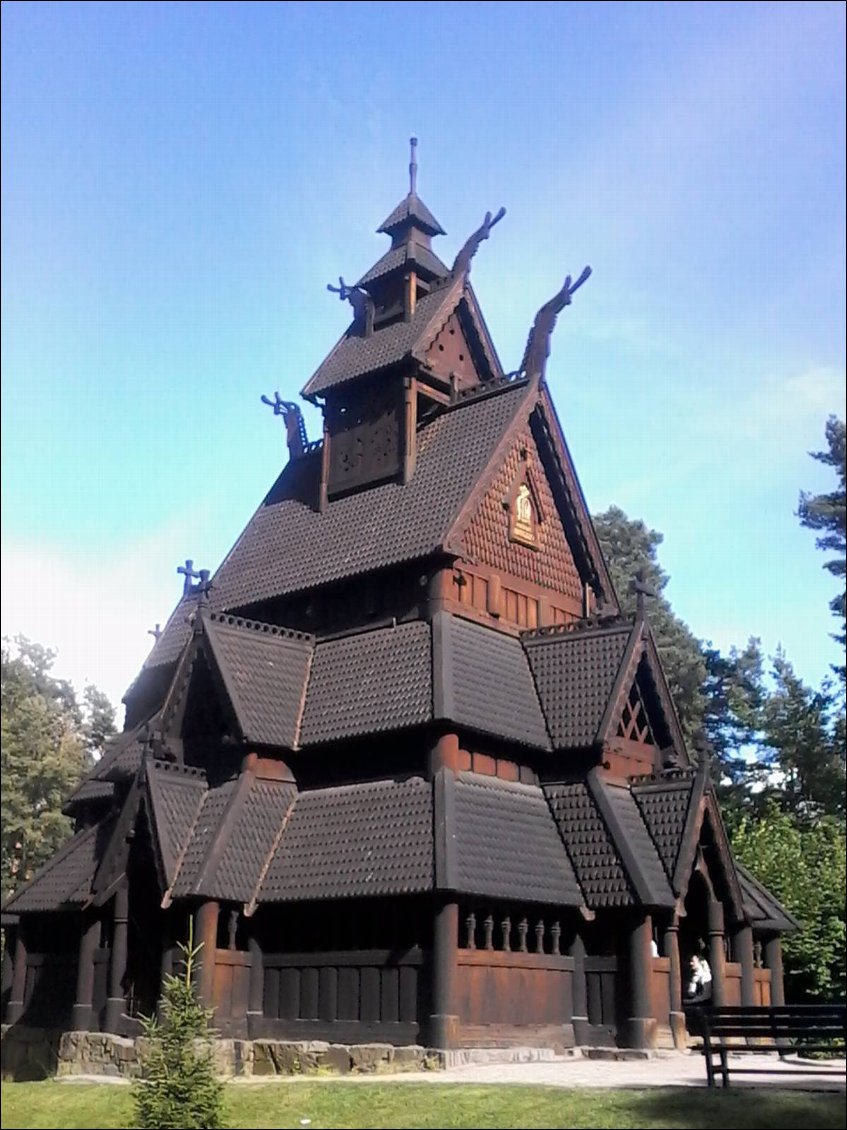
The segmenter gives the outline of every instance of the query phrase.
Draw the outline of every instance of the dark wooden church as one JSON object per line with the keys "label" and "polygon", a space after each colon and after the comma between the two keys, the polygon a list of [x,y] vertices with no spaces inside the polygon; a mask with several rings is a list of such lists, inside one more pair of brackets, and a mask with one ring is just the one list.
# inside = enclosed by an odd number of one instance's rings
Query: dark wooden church
{"label": "dark wooden church", "polygon": [[503,214],[488,215],[448,268],[431,245],[444,231],[418,195],[413,145],[410,190],[380,227],[391,247],[354,285],[336,288],[353,309],[353,321],[301,393],[323,411],[323,438],[309,443],[297,405],[276,399],[288,433],[288,461],[214,577],[185,564],[184,594],[127,695],[125,729],[67,804],[76,834],[4,907],[3,1022],[13,1025],[132,1034],[156,1005],[163,971],[172,969],[192,915],[203,948],[199,987],[226,1036],[459,1047],[493,1045],[672,1045],[684,1039],[683,989],[690,953],[706,948],[719,1003],[782,1002],[781,933],[797,924],[732,857],[704,758],[698,768],[689,756],[643,604],[634,619],[622,616],[544,376],[554,323],[589,269],[539,310],[519,370],[504,373],[469,279],[472,258]]}

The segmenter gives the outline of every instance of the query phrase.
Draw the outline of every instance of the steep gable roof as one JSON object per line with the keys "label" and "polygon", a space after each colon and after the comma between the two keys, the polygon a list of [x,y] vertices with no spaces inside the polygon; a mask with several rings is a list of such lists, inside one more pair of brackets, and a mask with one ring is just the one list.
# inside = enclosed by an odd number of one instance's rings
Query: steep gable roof
{"label": "steep gable roof", "polygon": [[298,742],[306,686],[314,648],[312,637],[272,625],[243,620],[232,616],[212,614],[205,625],[205,634],[231,702],[243,740],[247,742],[295,749]]}
{"label": "steep gable roof", "polygon": [[149,812],[152,833],[158,849],[164,888],[173,886],[184,853],[194,829],[194,823],[204,802],[207,791],[206,776],[197,770],[183,768],[170,763],[150,760],[146,765],[145,782],[150,807]]}
{"label": "steep gable roof", "polygon": [[106,846],[112,834],[115,822],[114,817],[110,815],[91,827],[76,834],[27,882],[8,899],[2,910],[18,913],[80,909],[90,900],[94,877]]}
{"label": "steep gable roof", "polygon": [[132,779],[138,771],[143,758],[145,735],[145,724],[140,724],[132,729],[123,732],[110,739],[101,757],[95,764],[86,780],[119,782]]}
{"label": "steep gable roof", "polygon": [[257,886],[274,850],[297,794],[296,785],[290,781],[265,779],[248,770],[236,778],[208,790],[201,807],[193,822],[191,835],[170,893],[171,899],[198,895],[229,901],[246,903]]}
{"label": "steep gable roof", "polygon": [[[403,361],[425,362],[428,348],[456,308],[461,305],[463,316],[474,330],[487,363],[487,371],[480,375],[489,379],[499,379],[503,372],[471,286],[464,274],[448,279],[418,300],[414,312],[408,321],[400,320],[376,329],[369,335],[364,335],[354,320],[303,388],[301,395],[308,400],[323,395],[356,378],[377,373]],[[390,251],[386,257],[393,265],[398,251],[406,252],[399,248]],[[430,252],[431,257],[440,265],[440,260]]]}
{"label": "steep gable roof", "polygon": [[636,901],[634,891],[617,849],[599,812],[586,782],[581,780],[558,784],[544,784],[543,790],[556,822],[587,904],[591,908],[623,906],[633,905]]}
{"label": "steep gable roof", "polygon": [[616,622],[609,626],[592,627],[586,626],[580,629],[546,628],[523,634],[521,639],[529,661],[554,747],[564,749],[590,746],[600,740],[601,725],[614,691],[625,655],[633,633],[632,625]]}
{"label": "steep gable roof", "polygon": [[427,206],[416,193],[410,192],[399,203],[377,229],[379,233],[391,234],[394,230],[404,224],[409,220],[417,221],[418,226],[426,230],[432,235],[446,234]]}
{"label": "steep gable roof", "polygon": [[205,893],[203,888],[204,872],[210,870],[213,848],[221,841],[223,820],[228,808],[235,798],[240,783],[239,778],[233,778],[216,787],[210,788],[204,793],[203,802],[194,820],[189,838],[174,882],[170,892],[172,898],[184,897]]}
{"label": "steep gable roof", "polygon": [[560,749],[598,746],[612,740],[641,664],[649,676],[672,745],[680,756],[686,756],[685,742],[649,625],[639,617],[633,622],[614,618],[604,621],[587,620],[522,633],[521,639],[526,650],[554,747]]}
{"label": "steep gable roof", "polygon": [[664,774],[635,781],[632,785],[632,792],[659,853],[669,879],[672,883],[676,892],[680,891],[680,878],[677,872],[677,863],[684,840],[689,814],[698,804],[702,788],[693,769],[671,774]]}
{"label": "steep gable roof", "polygon": [[643,820],[637,804],[628,785],[605,780],[595,769],[588,776],[588,783],[597,806],[616,845],[640,904],[666,907],[674,905],[674,897],[656,847]]}
{"label": "steep gable roof", "polygon": [[671,908],[674,898],[658,853],[628,785],[606,782],[595,769],[584,779],[570,782],[544,784],[544,791],[589,906],[593,908],[638,905]]}
{"label": "steep gable roof", "polygon": [[631,782],[633,796],[659,853],[673,890],[679,898],[685,897],[705,833],[713,840],[716,851],[716,863],[733,912],[740,921],[744,916],[744,902],[737,869],[712,785],[709,780],[708,763],[704,762],[695,770],[673,770],[643,778],[637,778]]}
{"label": "steep gable roof", "polygon": [[364,287],[400,267],[423,267],[425,271],[438,278],[447,277],[448,269],[435,252],[422,244],[410,241],[399,246],[389,249],[356,283],[356,287]]}
{"label": "steep gable roof", "polygon": [[[215,574],[209,602],[212,611],[235,610],[265,599],[297,592],[430,555],[440,549],[474,483],[483,472],[528,391],[525,381],[480,390],[476,396],[466,398],[419,427],[416,472],[407,484],[388,482],[332,501],[322,514],[315,506],[320,470],[320,454],[316,452],[289,463]],[[187,619],[198,603],[182,601],[146,661],[147,668],[176,659],[192,630]]]}
{"label": "steep gable roof", "polygon": [[115,784],[110,781],[95,780],[87,776],[63,805],[62,810],[63,815],[71,815],[89,806],[108,807],[113,799],[115,792]]}

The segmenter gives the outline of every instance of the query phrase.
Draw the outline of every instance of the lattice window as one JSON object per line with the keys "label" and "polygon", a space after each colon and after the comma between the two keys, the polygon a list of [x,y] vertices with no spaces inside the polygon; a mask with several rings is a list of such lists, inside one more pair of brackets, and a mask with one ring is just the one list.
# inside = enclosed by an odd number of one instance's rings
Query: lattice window
{"label": "lattice window", "polygon": [[638,687],[638,683],[633,684],[628,700],[624,707],[618,729],[618,736],[645,744],[654,745],[655,740],[645,706]]}

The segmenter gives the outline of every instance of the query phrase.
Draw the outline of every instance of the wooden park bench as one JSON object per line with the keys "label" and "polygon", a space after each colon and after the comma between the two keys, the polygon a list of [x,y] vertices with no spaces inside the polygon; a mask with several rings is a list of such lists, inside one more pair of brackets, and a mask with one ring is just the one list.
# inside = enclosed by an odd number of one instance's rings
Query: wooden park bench
{"label": "wooden park bench", "polygon": [[[703,1040],[702,1051],[705,1058],[709,1086],[715,1086],[718,1067],[724,1088],[729,1086],[730,1071],[750,1073],[785,1069],[797,1071],[796,1062],[786,1063],[784,1058],[788,1053],[799,1054],[827,1052],[840,1057],[844,1057],[845,1023],[845,1005],[841,1003],[773,1006],[705,1006],[690,1010],[697,1024],[691,1026]],[[729,1055],[760,1054],[768,1051],[777,1052],[780,1057],[766,1068],[729,1063]],[[812,1061],[802,1065],[802,1074],[834,1074],[832,1069]]]}

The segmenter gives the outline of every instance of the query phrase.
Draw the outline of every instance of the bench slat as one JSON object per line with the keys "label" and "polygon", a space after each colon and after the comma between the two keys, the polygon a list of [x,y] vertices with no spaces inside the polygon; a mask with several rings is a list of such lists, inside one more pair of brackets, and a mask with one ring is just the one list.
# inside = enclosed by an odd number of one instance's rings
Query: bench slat
{"label": "bench slat", "polygon": [[[701,1023],[703,1044],[701,1050],[705,1057],[709,1085],[713,1087],[718,1071],[724,1087],[729,1086],[731,1070],[744,1072],[779,1069],[797,1072],[798,1064],[786,1062],[782,1057],[786,1052],[810,1052],[833,1051],[832,1041],[845,1039],[845,1006],[840,1004],[830,1005],[733,1006],[689,1007],[690,1014]],[[767,1068],[746,1067],[729,1063],[729,1055],[779,1053],[780,1058],[771,1062]],[[835,1073],[825,1066],[801,1065],[801,1073]],[[731,1039],[753,1041],[745,1044],[725,1042]],[[712,1061],[719,1056],[719,1062]]]}

